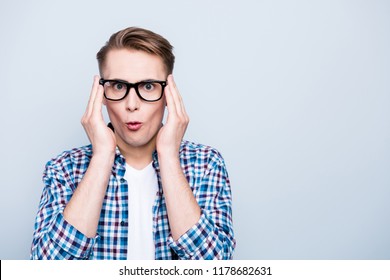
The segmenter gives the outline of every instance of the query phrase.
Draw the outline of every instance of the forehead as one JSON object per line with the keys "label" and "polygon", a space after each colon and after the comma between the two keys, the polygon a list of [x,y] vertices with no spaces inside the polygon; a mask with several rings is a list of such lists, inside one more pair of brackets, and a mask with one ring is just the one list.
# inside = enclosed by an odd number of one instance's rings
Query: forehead
{"label": "forehead", "polygon": [[102,75],[104,79],[121,79],[130,82],[135,82],[148,79],[152,79],[165,80],[167,76],[163,61],[160,57],[142,51],[126,49],[115,49],[109,51],[107,54],[104,65],[102,68]]}

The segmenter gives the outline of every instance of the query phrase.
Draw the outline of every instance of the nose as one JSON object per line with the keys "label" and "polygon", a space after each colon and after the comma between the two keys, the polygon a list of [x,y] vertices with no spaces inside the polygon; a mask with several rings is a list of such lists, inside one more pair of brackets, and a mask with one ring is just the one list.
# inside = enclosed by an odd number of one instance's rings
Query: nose
{"label": "nose", "polygon": [[127,110],[131,112],[138,110],[140,105],[140,99],[137,94],[135,90],[135,88],[131,88],[127,97],[126,98],[126,110]]}

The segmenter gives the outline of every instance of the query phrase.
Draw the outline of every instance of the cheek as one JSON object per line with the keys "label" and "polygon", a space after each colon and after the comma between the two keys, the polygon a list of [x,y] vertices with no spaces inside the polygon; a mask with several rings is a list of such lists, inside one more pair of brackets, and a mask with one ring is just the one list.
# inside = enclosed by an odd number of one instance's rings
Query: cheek
{"label": "cheek", "polygon": [[165,109],[166,107],[165,100],[164,100],[161,105],[161,107],[160,105],[156,113],[159,117],[160,118],[162,119],[164,115]]}
{"label": "cheek", "polygon": [[162,123],[165,110],[165,107],[163,103],[162,102],[161,106],[160,106],[154,110],[153,111],[151,115],[151,119],[153,120],[153,125],[157,127],[158,125],[158,128],[161,124]]}
{"label": "cheek", "polygon": [[166,107],[167,106],[165,94],[162,99],[163,105],[163,107]]}
{"label": "cheek", "polygon": [[106,104],[106,109],[111,122],[116,122],[120,117],[120,113],[119,115],[120,110],[121,109],[116,106],[120,104],[115,104],[113,107],[113,104]]}
{"label": "cheek", "polygon": [[161,106],[159,109],[162,114],[164,113],[166,108],[166,103],[164,98]]}

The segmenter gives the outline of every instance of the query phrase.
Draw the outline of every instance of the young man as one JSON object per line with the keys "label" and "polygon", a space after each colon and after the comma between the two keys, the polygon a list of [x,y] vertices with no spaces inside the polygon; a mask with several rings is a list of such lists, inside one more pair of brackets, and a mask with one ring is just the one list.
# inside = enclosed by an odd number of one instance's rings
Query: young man
{"label": "young man", "polygon": [[[231,190],[227,172],[221,155],[213,148],[182,140],[189,121],[182,99],[172,76],[174,57],[170,43],[159,35],[144,29],[131,27],[115,33],[97,55],[101,77],[95,77],[86,111],[81,121],[90,141],[91,145],[67,151],[47,163],[43,178],[45,184],[36,219],[31,252],[31,259],[231,259],[235,244],[232,227]],[[108,126],[103,122],[102,105],[107,107],[110,122]],[[162,125],[165,107],[169,110],[166,123]]]}

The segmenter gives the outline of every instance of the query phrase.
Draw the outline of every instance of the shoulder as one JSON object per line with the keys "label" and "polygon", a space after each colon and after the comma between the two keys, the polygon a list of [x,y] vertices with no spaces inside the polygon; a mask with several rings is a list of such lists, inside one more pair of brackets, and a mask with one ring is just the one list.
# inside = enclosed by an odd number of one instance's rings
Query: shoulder
{"label": "shoulder", "polygon": [[200,164],[204,163],[213,164],[224,165],[224,160],[222,156],[218,150],[210,146],[202,144],[192,142],[184,140],[181,144],[180,152],[180,156],[181,160],[185,160],[194,161]]}
{"label": "shoulder", "polygon": [[64,192],[64,186],[70,187],[70,189],[74,190],[78,183],[82,178],[88,167],[92,153],[92,149],[91,145],[90,145],[65,151],[48,161],[46,165],[44,170],[42,179],[46,186],[51,188],[54,192]]}
{"label": "shoulder", "polygon": [[46,165],[47,169],[49,167],[58,170],[70,169],[75,165],[79,167],[77,168],[81,168],[88,165],[92,156],[92,145],[87,145],[62,152],[62,153],[48,161]]}

